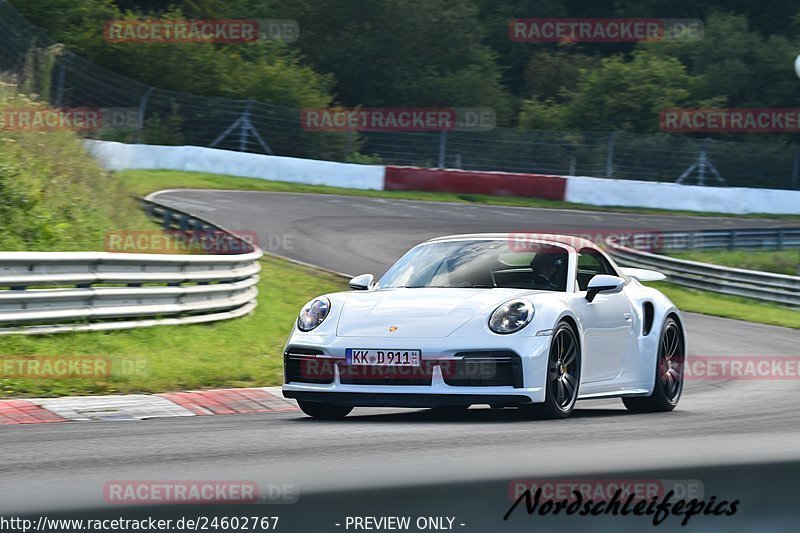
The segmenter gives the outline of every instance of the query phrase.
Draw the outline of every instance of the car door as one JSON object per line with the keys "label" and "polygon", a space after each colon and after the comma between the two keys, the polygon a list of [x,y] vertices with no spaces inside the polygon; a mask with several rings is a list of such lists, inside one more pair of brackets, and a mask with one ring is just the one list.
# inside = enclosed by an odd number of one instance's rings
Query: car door
{"label": "car door", "polygon": [[[578,299],[576,312],[581,318],[584,333],[583,360],[583,373],[582,382],[587,383],[615,379],[622,370],[633,329],[633,311],[629,300],[624,291],[614,294],[598,294],[591,303],[584,298]],[[581,295],[585,295],[588,282],[593,276],[598,274],[619,275],[601,253],[591,248],[584,248],[579,251],[576,282]]]}

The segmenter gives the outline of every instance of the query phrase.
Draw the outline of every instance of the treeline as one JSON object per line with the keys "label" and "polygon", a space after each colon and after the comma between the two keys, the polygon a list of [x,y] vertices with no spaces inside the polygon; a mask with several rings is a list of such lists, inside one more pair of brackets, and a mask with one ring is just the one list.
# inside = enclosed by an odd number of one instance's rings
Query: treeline
{"label": "treeline", "polygon": [[[665,1],[639,0],[283,0],[11,0],[17,10],[75,52],[111,70],[153,86],[203,95],[253,99],[291,107],[353,106],[490,107],[496,111],[499,125],[551,130],[658,132],[660,111],[671,107],[797,107],[800,83],[791,66],[800,49],[800,7],[795,0]],[[292,19],[299,23],[300,35],[296,42],[261,41],[249,44],[123,44],[106,42],[103,33],[104,21],[126,17],[155,18]],[[631,17],[701,19],[705,27],[703,39],[660,43],[585,43],[557,44],[513,42],[508,36],[508,23],[512,18],[627,18]]]}

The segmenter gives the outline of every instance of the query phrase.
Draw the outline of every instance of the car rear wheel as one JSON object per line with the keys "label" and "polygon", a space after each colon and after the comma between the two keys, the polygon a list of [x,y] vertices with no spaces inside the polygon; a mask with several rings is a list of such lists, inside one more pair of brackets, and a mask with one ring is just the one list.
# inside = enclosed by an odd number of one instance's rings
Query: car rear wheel
{"label": "car rear wheel", "polygon": [[298,400],[298,404],[300,408],[305,414],[314,418],[329,420],[341,419],[347,416],[352,411],[353,407],[342,406],[321,402],[317,402],[302,400]]}
{"label": "car rear wheel", "polygon": [[553,419],[566,418],[571,414],[578,396],[581,362],[580,346],[575,332],[572,326],[566,322],[561,322],[554,331],[549,352],[545,399],[544,403],[521,406],[524,413],[533,418],[542,418]]}
{"label": "car rear wheel", "polygon": [[683,336],[679,324],[672,318],[668,318],[663,327],[658,350],[658,357],[656,365],[654,388],[650,396],[644,397],[629,397],[623,398],[624,405],[630,410],[636,412],[665,412],[673,410],[677,404],[681,394],[683,385],[683,370],[685,358],[685,349]]}

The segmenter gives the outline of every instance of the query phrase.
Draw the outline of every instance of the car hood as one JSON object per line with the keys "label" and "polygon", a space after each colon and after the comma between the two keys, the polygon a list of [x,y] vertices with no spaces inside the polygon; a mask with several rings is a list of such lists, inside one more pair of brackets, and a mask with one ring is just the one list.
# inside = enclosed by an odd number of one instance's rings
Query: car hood
{"label": "car hood", "polygon": [[468,321],[483,312],[489,313],[502,303],[515,297],[534,295],[536,292],[512,289],[432,288],[400,288],[362,292],[352,292],[345,301],[337,326],[337,337],[386,337],[397,338],[446,337]]}

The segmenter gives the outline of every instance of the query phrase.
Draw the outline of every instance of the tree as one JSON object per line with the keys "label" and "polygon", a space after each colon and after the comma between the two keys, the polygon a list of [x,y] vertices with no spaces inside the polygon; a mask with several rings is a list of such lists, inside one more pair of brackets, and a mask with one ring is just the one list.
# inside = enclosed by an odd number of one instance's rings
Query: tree
{"label": "tree", "polygon": [[598,58],[591,57],[574,50],[572,46],[564,45],[553,51],[545,48],[539,50],[532,55],[525,69],[525,75],[527,90],[527,94],[543,99],[561,100],[563,95],[574,89],[580,77],[581,70],[596,68],[600,62]]}
{"label": "tree", "polygon": [[[692,90],[696,82],[677,59],[661,56],[644,51],[637,51],[629,61],[622,54],[603,59],[598,69],[582,69],[574,94],[561,93],[566,103],[560,104],[549,101],[542,102],[537,99],[531,99],[525,102],[519,121],[529,127],[536,127],[535,120],[543,121],[546,127],[558,126],[570,129],[588,131],[615,131],[658,132],[661,110],[686,106],[692,103]],[[554,118],[545,118],[552,113]]]}
{"label": "tree", "polygon": [[[220,44],[188,43],[108,43],[103,34],[105,21],[123,18],[152,18],[175,19],[186,18],[178,7],[167,5],[167,9],[157,13],[123,13],[112,0],[26,0],[15,2],[15,7],[32,22],[75,53],[114,72],[151,86],[207,96],[224,96],[243,99],[251,98],[289,107],[317,107],[329,105],[332,100],[330,77],[317,74],[310,66],[302,64],[298,53],[283,43],[263,40],[254,43]],[[197,2],[195,7],[203,5],[203,9],[216,9],[212,2]]]}
{"label": "tree", "polygon": [[643,44],[640,48],[664,58],[676,58],[686,65],[689,73],[700,78],[701,82],[695,86],[695,96],[701,100],[724,96],[731,107],[794,107],[797,102],[799,84],[792,67],[795,56],[800,52],[800,43],[776,35],[763,37],[750,29],[746,16],[720,13],[714,13],[707,19],[703,39],[694,41]]}
{"label": "tree", "polygon": [[306,60],[319,72],[329,73],[336,78],[335,89],[342,104],[349,106],[359,105],[396,107],[405,106],[433,107],[438,106],[467,107],[488,106],[494,108],[500,120],[510,112],[508,96],[502,85],[493,52],[482,43],[482,25],[472,0],[320,0],[313,2],[290,0],[277,0],[273,16],[297,19],[300,27],[299,47]]}

